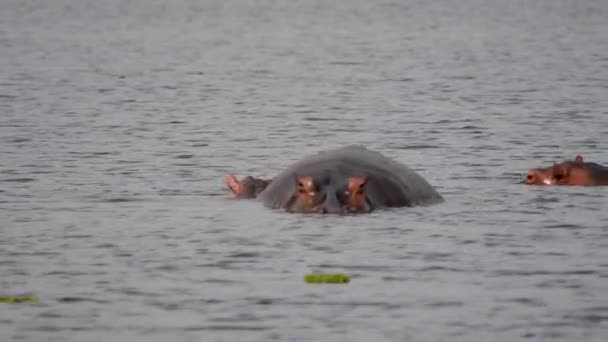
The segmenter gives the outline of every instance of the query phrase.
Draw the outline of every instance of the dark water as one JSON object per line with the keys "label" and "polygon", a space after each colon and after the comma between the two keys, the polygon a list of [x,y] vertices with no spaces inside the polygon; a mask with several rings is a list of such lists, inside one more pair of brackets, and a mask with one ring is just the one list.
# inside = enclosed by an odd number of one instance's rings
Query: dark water
{"label": "dark water", "polygon": [[[608,197],[606,188],[544,188],[519,185],[524,170],[581,154],[589,160],[608,164],[608,1],[602,1],[123,1],[44,1],[4,0],[0,2],[0,288],[1,294],[35,293],[41,304],[0,305],[0,341],[469,341],[608,341]],[[419,171],[446,197],[446,203],[430,207],[394,210],[353,217],[327,217],[281,214],[265,209],[258,202],[230,200],[219,178],[226,172],[270,177],[308,153],[354,143],[364,144]],[[347,273],[353,278],[349,285],[313,286],[301,281],[304,274],[317,271]]]}

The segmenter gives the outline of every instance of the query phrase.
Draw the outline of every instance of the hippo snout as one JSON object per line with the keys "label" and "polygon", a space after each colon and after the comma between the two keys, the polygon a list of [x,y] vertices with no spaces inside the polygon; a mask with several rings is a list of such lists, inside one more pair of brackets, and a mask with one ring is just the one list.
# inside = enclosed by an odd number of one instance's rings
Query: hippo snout
{"label": "hippo snout", "polygon": [[324,205],[321,209],[321,213],[326,214],[344,214],[344,210],[340,207],[332,206],[328,206]]}
{"label": "hippo snout", "polygon": [[555,180],[552,176],[552,174],[549,170],[541,169],[533,169],[529,170],[524,182],[529,185],[550,185],[554,184]]}
{"label": "hippo snout", "polygon": [[325,214],[344,214],[343,206],[340,202],[337,197],[334,188],[329,188],[331,189],[327,189],[324,195],[324,200],[321,206],[321,212]]}

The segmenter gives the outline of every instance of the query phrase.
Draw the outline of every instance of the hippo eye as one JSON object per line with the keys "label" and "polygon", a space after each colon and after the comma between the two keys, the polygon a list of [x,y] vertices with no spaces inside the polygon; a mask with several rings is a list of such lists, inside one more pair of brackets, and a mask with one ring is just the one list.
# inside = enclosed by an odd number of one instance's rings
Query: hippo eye
{"label": "hippo eye", "polygon": [[530,181],[533,180],[533,176],[531,175],[527,175],[526,179]]}
{"label": "hippo eye", "polygon": [[558,174],[554,175],[554,178],[559,181],[560,180],[564,178],[565,177],[561,174]]}

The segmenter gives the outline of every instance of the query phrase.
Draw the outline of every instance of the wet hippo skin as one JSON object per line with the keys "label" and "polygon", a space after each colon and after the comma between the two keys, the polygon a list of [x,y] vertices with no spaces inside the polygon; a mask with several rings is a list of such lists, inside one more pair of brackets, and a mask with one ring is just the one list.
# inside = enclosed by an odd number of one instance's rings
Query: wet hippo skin
{"label": "wet hippo skin", "polygon": [[599,164],[590,162],[584,162],[583,157],[579,155],[572,161],[565,161],[561,163],[557,163],[552,166],[544,168],[536,168],[529,170],[524,182],[525,184],[534,185],[570,185],[593,186],[608,185],[608,168]]}
{"label": "wet hippo skin", "polygon": [[443,201],[441,195],[421,176],[406,166],[364,147],[355,145],[322,152],[309,156],[291,166],[277,176],[257,198],[269,208],[301,213],[329,213],[334,214],[367,213],[380,208],[403,207],[432,204]]}

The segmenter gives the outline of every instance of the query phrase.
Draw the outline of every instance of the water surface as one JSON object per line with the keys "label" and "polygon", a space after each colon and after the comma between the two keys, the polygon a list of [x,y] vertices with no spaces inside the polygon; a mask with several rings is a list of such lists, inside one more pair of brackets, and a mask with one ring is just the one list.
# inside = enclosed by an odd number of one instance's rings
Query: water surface
{"label": "water surface", "polygon": [[[346,1],[44,1],[2,0],[0,8],[0,293],[34,293],[42,303],[0,306],[1,341],[297,341],[514,341],[519,340],[608,341],[608,204],[606,188],[567,187],[557,188],[529,187],[519,184],[526,169],[581,155],[587,159],[608,165],[608,1]],[[270,177],[309,153],[354,143],[366,145],[419,171],[447,200],[436,206],[382,211],[355,217],[289,215],[265,209],[259,202],[231,200],[220,180],[224,172]],[[342,272],[353,277],[346,286],[311,286],[301,280],[308,272]]]}

